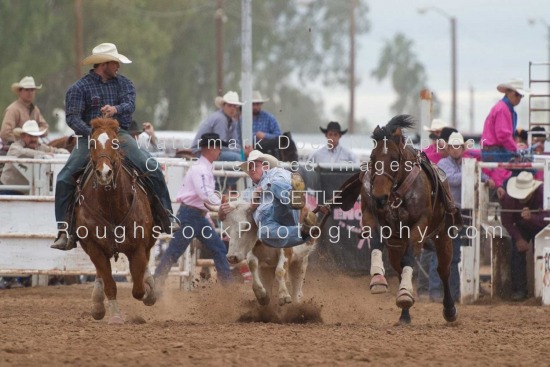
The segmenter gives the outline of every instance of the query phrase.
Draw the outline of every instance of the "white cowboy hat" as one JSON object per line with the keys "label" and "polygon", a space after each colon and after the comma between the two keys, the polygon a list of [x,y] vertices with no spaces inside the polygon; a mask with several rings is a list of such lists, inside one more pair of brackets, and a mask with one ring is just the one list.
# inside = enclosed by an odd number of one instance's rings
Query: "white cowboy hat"
{"label": "white cowboy hat", "polygon": [[42,130],[39,129],[38,123],[34,120],[29,120],[25,122],[21,128],[18,127],[13,130],[14,135],[19,136],[23,133],[34,136],[40,136],[44,135],[47,131],[46,129]]}
{"label": "white cowboy hat", "polygon": [[263,103],[269,101],[269,98],[264,99],[260,92],[256,90],[252,92],[252,103]]}
{"label": "white cowboy hat", "polygon": [[463,146],[465,143],[464,139],[461,133],[457,132],[453,132],[449,137],[448,141],[448,145],[452,146],[453,147]]}
{"label": "white cowboy hat", "polygon": [[506,188],[508,195],[513,198],[521,200],[526,198],[542,184],[542,181],[535,180],[532,173],[525,171],[521,171],[517,177],[513,177],[509,179]]}
{"label": "white cowboy hat", "polygon": [[21,81],[17,83],[13,83],[11,86],[11,89],[13,93],[18,94],[19,90],[20,89],[24,88],[25,89],[41,89],[42,85],[37,86],[35,83],[34,78],[31,76],[25,76],[25,77],[21,79]]}
{"label": "white cowboy hat", "polygon": [[249,154],[249,155],[246,162],[241,163],[239,166],[240,167],[242,171],[248,171],[249,163],[254,161],[259,162],[265,162],[269,163],[271,169],[272,168],[276,167],[280,164],[277,158],[271,155],[267,154],[265,154],[257,150],[252,150]]}
{"label": "white cowboy hat", "polygon": [[219,96],[215,98],[215,104],[217,108],[222,108],[223,104],[225,103],[235,105],[242,105],[243,103],[239,101],[239,96],[237,92],[231,91],[229,91],[222,97]]}
{"label": "white cowboy hat", "polygon": [[98,64],[111,61],[116,61],[120,63],[128,64],[133,62],[124,55],[119,54],[115,45],[111,43],[102,43],[92,49],[92,55],[88,56],[82,61],[82,65]]}
{"label": "white cowboy hat", "polygon": [[502,83],[497,86],[497,90],[502,93],[504,93],[508,90],[512,90],[515,91],[521,95],[524,96],[528,91],[524,89],[523,79],[512,79],[506,83]]}
{"label": "white cowboy hat", "polygon": [[430,127],[426,126],[422,126],[425,131],[435,132],[433,131],[438,131],[449,125],[443,120],[441,119],[433,119]]}

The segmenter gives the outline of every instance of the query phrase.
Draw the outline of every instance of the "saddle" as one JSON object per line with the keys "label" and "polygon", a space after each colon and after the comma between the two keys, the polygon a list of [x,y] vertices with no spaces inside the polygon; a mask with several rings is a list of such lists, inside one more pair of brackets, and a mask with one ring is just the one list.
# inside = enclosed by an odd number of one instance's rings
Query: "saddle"
{"label": "saddle", "polygon": [[[139,171],[135,165],[128,159],[123,159],[121,168],[133,175],[136,175],[136,183],[139,189],[140,189],[148,196],[155,225],[160,227],[166,233],[171,233],[171,224],[167,213],[158,197],[154,192],[151,180],[147,176],[147,174],[138,174]],[[67,215],[68,219],[68,233],[72,234],[76,234],[76,220],[75,211],[82,189],[87,182],[92,178],[93,168],[92,162],[90,160],[85,168],[77,172],[74,176],[77,184],[77,188],[75,194],[70,203]]]}

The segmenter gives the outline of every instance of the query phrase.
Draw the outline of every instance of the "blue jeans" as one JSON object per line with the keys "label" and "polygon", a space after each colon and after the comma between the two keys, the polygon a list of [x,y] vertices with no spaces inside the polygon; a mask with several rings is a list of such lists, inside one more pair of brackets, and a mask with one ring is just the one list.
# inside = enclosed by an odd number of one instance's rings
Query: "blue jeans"
{"label": "blue jeans", "polygon": [[289,204],[283,204],[280,198],[288,197],[291,187],[290,183],[283,185],[277,182],[273,182],[270,187],[270,191],[265,191],[263,200],[272,202],[264,207],[261,206],[257,209],[260,210],[258,217],[258,239],[270,247],[281,248],[293,247],[303,243],[307,240],[301,236],[299,222],[300,210],[291,208]]}
{"label": "blue jeans", "polygon": [[[430,239],[427,244],[422,249],[419,260],[421,266],[424,271],[420,270],[418,275],[417,286],[418,287],[417,292],[420,294],[426,294],[433,298],[440,298],[442,295],[442,283],[437,271],[438,261],[433,242]],[[428,276],[427,276],[423,273],[426,272]]]}
{"label": "blue jeans", "polygon": [[[55,213],[57,222],[62,222],[67,220],[67,214],[71,201],[74,196],[76,188],[76,180],[75,175],[80,171],[84,169],[89,160],[88,137],[80,137],[77,144],[57,178],[55,198]],[[148,173],[148,177],[151,181],[153,189],[160,200],[164,208],[172,213],[172,207],[170,197],[162,171],[157,163],[148,153],[144,153],[138,146],[134,138],[125,130],[120,129],[118,136],[121,150],[127,158],[141,170],[141,172]]]}
{"label": "blue jeans", "polygon": [[231,274],[229,264],[226,257],[227,253],[227,248],[216,231],[212,227],[210,223],[200,210],[181,205],[178,211],[177,216],[181,223],[181,228],[175,232],[170,242],[168,247],[155,271],[155,277],[164,278],[168,273],[173,265],[185,251],[193,238],[196,238],[212,252],[214,262],[220,281],[225,283],[231,280]]}
{"label": "blue jeans", "polygon": [[491,149],[481,149],[481,157],[482,161],[487,162],[509,162],[512,158],[516,157],[516,153],[507,150],[503,147],[495,147]]}

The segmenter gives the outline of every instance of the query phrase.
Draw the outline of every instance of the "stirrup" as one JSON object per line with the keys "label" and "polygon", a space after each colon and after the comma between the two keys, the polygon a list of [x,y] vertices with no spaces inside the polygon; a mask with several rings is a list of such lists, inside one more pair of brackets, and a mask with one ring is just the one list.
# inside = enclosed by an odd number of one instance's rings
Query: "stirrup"
{"label": "stirrup", "polygon": [[65,251],[73,249],[77,247],[75,235],[67,236],[66,233],[61,233],[53,244],[50,246],[51,248]]}

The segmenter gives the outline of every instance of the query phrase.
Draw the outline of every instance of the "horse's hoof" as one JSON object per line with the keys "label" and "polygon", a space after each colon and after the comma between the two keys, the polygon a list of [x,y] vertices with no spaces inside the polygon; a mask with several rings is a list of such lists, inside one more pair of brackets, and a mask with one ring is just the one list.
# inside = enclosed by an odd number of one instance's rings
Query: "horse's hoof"
{"label": "horse's hoof", "polygon": [[111,317],[108,322],[109,325],[120,325],[124,324],[124,321],[120,315],[115,315]]}
{"label": "horse's hoof", "polygon": [[156,302],[156,296],[155,292],[149,283],[145,283],[146,294],[144,298],[142,299],[143,303],[147,306],[153,306]]}
{"label": "horse's hoof", "polygon": [[387,281],[384,276],[380,274],[375,274],[371,279],[370,284],[370,288],[371,294],[379,294],[386,293],[388,290],[388,285]]}
{"label": "horse's hoof", "polygon": [[285,306],[283,305],[288,304],[292,303],[292,300],[290,296],[287,296],[279,298],[279,306]]}
{"label": "horse's hoof", "polygon": [[101,320],[104,318],[106,311],[105,307],[103,303],[94,303],[92,306],[91,311],[92,317],[96,320]]}
{"label": "horse's hoof", "polygon": [[400,325],[410,325],[411,323],[411,318],[409,317],[400,317],[398,323]]}
{"label": "horse's hoof", "polygon": [[411,293],[408,290],[404,289],[400,289],[398,293],[397,292],[396,304],[399,308],[406,309],[407,309],[413,306],[415,302],[415,300]]}
{"label": "horse's hoof", "polygon": [[269,305],[270,301],[270,297],[266,295],[265,297],[259,298],[257,299],[260,305],[265,306]]}
{"label": "horse's hoof", "polygon": [[448,322],[454,322],[457,320],[458,314],[457,310],[455,306],[454,306],[450,309],[445,309],[444,307],[443,313],[444,319]]}

